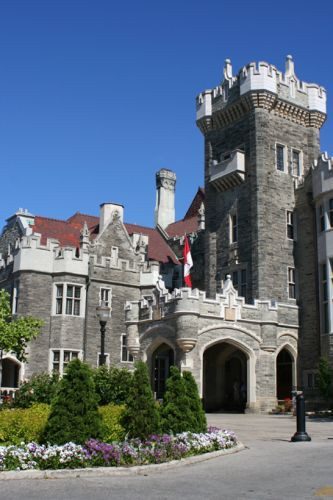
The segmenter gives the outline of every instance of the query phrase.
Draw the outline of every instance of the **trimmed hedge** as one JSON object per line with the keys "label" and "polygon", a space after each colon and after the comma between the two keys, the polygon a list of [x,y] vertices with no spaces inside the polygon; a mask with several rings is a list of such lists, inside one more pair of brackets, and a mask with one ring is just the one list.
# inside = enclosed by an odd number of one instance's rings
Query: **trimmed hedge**
{"label": "trimmed hedge", "polygon": [[104,406],[99,407],[99,413],[101,414],[103,423],[103,436],[102,438],[104,442],[111,443],[115,441],[122,441],[125,437],[126,432],[120,422],[125,409],[125,405],[117,405],[109,404]]}
{"label": "trimmed hedge", "polygon": [[46,423],[50,413],[50,406],[43,403],[38,403],[26,409],[16,408],[18,409],[5,409],[0,412],[0,445],[7,445],[11,444],[18,445],[22,442],[40,442]]}
{"label": "trimmed hedge", "polygon": [[[0,446],[9,445],[18,445],[22,442],[40,442],[50,413],[50,405],[44,404],[35,404],[31,407],[26,409],[17,408],[13,409],[5,409],[0,412]],[[120,422],[125,406],[109,405],[99,407],[98,410],[102,418],[103,426],[103,441],[108,442],[120,441],[124,439],[125,435],[125,431]]]}

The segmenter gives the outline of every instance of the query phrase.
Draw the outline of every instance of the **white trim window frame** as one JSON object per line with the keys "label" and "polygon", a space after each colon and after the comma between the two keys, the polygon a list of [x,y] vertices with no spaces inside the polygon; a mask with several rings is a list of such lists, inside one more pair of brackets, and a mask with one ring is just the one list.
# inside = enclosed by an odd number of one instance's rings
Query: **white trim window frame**
{"label": "white trim window frame", "polygon": [[275,144],[275,162],[276,170],[282,172],[287,173],[288,169],[288,155],[287,146],[284,144],[277,142]]}
{"label": "white trim window frame", "polygon": [[296,300],[296,271],[294,267],[289,267],[287,268],[288,288],[288,298],[292,300]]}
{"label": "white trim window frame", "polygon": [[49,371],[52,375],[52,373],[58,373],[60,377],[62,377],[69,362],[77,358],[82,360],[82,350],[69,348],[53,348],[49,350]]}
{"label": "white trim window frame", "polygon": [[112,299],[112,288],[107,286],[101,286],[99,292],[99,305],[101,306],[103,301],[105,306],[110,307],[110,311],[111,311]]}
{"label": "white trim window frame", "polygon": [[293,177],[298,178],[302,176],[303,174],[303,154],[301,150],[296,148],[291,148],[290,157],[290,168],[289,166],[290,173]]}
{"label": "white trim window frame", "polygon": [[58,282],[54,284],[54,292],[53,307],[52,316],[78,317],[84,317],[85,297],[86,292],[83,284],[68,282]]}
{"label": "white trim window frame", "polygon": [[286,213],[286,231],[287,239],[294,241],[296,240],[296,223],[295,225],[296,219],[295,212],[291,210],[287,210]]}
{"label": "white trim window frame", "polygon": [[125,334],[121,334],[121,349],[120,358],[121,362],[126,363],[132,363],[134,362],[134,358],[133,357],[129,352],[127,348],[127,335]]}

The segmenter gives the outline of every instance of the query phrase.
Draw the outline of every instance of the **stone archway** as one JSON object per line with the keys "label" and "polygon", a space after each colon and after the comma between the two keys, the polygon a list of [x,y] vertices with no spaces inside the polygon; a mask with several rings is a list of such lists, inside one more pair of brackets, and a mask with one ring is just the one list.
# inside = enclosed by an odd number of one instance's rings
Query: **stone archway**
{"label": "stone archway", "polygon": [[8,388],[18,388],[19,386],[20,374],[20,370],[21,366],[19,362],[9,357],[2,358],[2,362],[1,386],[1,387]]}
{"label": "stone archway", "polygon": [[292,398],[292,393],[294,382],[294,359],[292,355],[288,349],[284,346],[279,352],[276,358],[276,394],[278,401],[283,400],[287,398]]}
{"label": "stone archway", "polygon": [[238,346],[233,343],[223,340],[205,349],[203,356],[203,400],[206,411],[226,410],[239,412],[244,411],[248,401],[247,388],[250,384],[248,379],[249,373],[249,356]]}
{"label": "stone archway", "polygon": [[162,399],[165,391],[166,385],[166,381],[169,375],[171,366],[174,365],[174,351],[169,345],[165,343],[161,343],[153,352],[151,356],[151,374],[152,386],[156,399]]}

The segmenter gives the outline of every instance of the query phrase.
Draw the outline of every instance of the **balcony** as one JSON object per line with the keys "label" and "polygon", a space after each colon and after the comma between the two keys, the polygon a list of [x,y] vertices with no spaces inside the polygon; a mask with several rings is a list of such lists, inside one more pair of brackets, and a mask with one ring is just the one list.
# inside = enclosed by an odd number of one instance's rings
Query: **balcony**
{"label": "balcony", "polygon": [[224,191],[233,188],[245,181],[245,155],[243,151],[239,150],[232,151],[229,156],[218,163],[214,159],[210,165],[210,183],[214,186],[217,191]]}

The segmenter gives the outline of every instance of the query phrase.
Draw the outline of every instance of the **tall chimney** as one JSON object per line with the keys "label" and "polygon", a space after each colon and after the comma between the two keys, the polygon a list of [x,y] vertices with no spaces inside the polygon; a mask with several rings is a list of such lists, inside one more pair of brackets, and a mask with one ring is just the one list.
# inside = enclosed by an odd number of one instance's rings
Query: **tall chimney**
{"label": "tall chimney", "polygon": [[161,169],[156,174],[156,194],[155,217],[155,226],[160,225],[164,229],[171,223],[175,222],[175,196],[176,174],[170,170],[166,169]]}
{"label": "tall chimney", "polygon": [[113,203],[104,203],[100,205],[100,213],[99,228],[99,232],[100,234],[103,230],[108,224],[114,215],[115,211],[117,213],[121,221],[123,222],[124,205]]}

